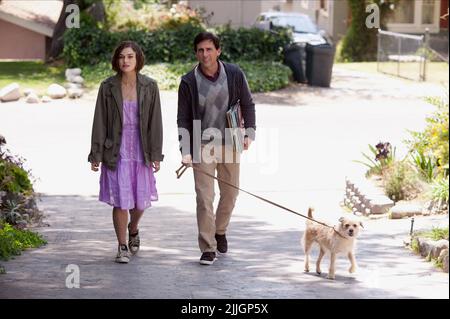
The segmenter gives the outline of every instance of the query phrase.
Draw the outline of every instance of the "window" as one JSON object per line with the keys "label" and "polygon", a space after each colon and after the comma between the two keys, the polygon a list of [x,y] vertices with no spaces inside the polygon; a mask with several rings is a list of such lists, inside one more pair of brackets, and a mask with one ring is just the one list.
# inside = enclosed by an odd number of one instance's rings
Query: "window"
{"label": "window", "polygon": [[434,19],[435,5],[436,1],[434,0],[423,0],[422,5],[422,24],[432,24],[434,23]]}
{"label": "window", "polygon": [[399,0],[397,4],[395,5],[392,19],[391,20],[392,23],[414,23],[414,16],[415,2],[410,0]]}
{"label": "window", "polygon": [[398,0],[395,4],[393,14],[388,19],[388,30],[396,32],[407,33],[424,33],[427,27],[431,33],[435,33],[439,32],[439,10],[442,2],[446,3],[442,0]]}
{"label": "window", "polygon": [[302,0],[301,4],[304,9],[308,9],[309,6],[307,5],[309,4],[308,1],[309,0]]}

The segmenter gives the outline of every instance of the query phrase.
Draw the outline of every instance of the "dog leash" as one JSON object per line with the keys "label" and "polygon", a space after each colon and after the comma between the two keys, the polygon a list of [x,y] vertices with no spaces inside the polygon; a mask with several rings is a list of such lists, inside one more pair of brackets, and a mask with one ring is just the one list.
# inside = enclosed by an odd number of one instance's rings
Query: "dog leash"
{"label": "dog leash", "polygon": [[[247,194],[257,198],[272,205],[302,217],[312,221],[326,227],[330,228],[341,237],[346,238],[338,232],[335,228],[324,223],[316,220],[310,217],[297,212],[281,205],[262,197],[242,189],[220,178],[219,178],[193,166],[191,166],[193,169],[214,179],[229,186]],[[177,179],[179,179],[189,167],[183,164],[176,172],[177,176]]]}

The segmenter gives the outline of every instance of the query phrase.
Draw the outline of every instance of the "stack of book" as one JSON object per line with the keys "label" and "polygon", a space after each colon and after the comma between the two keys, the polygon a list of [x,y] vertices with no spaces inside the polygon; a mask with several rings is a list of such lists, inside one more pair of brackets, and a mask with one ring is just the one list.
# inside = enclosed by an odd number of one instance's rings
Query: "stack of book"
{"label": "stack of book", "polygon": [[228,126],[231,133],[231,137],[234,151],[241,153],[244,147],[244,133],[245,135],[244,123],[241,112],[240,107],[239,100],[236,104],[230,107],[226,114],[227,118]]}

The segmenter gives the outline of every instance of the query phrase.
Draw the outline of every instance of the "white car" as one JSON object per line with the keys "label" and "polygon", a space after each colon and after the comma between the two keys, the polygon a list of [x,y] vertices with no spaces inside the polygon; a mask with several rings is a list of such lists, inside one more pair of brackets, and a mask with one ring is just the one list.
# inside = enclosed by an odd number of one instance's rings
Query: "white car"
{"label": "white car", "polygon": [[275,27],[290,27],[293,32],[293,38],[294,42],[304,46],[308,43],[312,45],[331,44],[331,41],[324,31],[319,29],[307,15],[299,13],[271,12],[264,12],[259,15],[255,24],[256,27],[264,30],[271,30]]}

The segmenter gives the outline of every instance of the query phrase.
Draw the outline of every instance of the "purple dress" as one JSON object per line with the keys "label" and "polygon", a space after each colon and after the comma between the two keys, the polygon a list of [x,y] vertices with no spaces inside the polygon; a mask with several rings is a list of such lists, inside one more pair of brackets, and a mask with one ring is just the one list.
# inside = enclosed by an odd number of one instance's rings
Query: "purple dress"
{"label": "purple dress", "polygon": [[158,201],[155,176],[154,178],[153,168],[145,165],[140,136],[137,101],[124,101],[123,106],[123,114],[122,137],[119,157],[116,170],[112,170],[103,165],[101,167],[99,200],[115,207],[123,209],[134,209],[143,210],[151,206],[151,201]]}

